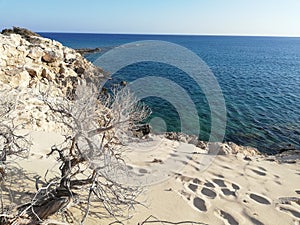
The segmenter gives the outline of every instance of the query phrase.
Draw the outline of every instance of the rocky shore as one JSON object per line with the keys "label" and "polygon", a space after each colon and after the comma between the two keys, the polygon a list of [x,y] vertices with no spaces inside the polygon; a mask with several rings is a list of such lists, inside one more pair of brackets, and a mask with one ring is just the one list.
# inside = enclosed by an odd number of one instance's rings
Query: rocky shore
{"label": "rocky shore", "polygon": [[73,49],[66,47],[57,41],[44,38],[39,35],[25,29],[19,28],[3,30],[0,36],[0,90],[9,89],[14,89],[20,93],[24,93],[28,96],[29,102],[24,102],[22,113],[19,118],[20,121],[26,121],[30,120],[30,124],[27,123],[26,128],[43,129],[45,130],[50,129],[55,130],[56,126],[47,106],[43,105],[44,104],[35,97],[38,92],[42,93],[51,90],[51,95],[62,96],[67,96],[71,94],[80,80],[85,80],[89,82],[101,82],[104,77],[103,71],[88,61]]}
{"label": "rocky shore", "polygon": [[[42,37],[38,34],[23,28],[14,27],[11,29],[6,29],[1,32],[0,39],[1,46],[0,49],[0,75],[1,89],[6,88],[11,88],[25,91],[27,95],[34,91],[46,91],[51,87],[52,94],[59,96],[69,95],[75,88],[79,80],[86,80],[96,82],[100,82],[104,77],[104,71],[85,59],[82,55],[101,51],[101,48],[89,49],[79,49],[75,50],[64,46],[59,42]],[[52,116],[48,111],[47,106],[43,106],[39,100],[32,98],[30,104],[24,104],[26,109],[22,116],[21,121],[31,118],[31,127],[39,129],[56,129],[52,121]],[[252,147],[235,145],[237,144],[230,142],[226,143],[217,143],[218,149],[218,154],[224,155],[241,153],[246,156],[262,155],[259,151]],[[187,135],[180,133],[169,132],[164,135],[168,139],[193,144],[197,147],[209,151],[209,143],[203,141],[199,141],[197,137]],[[299,159],[299,155],[297,149],[292,149],[282,154],[283,150],[280,155],[293,155],[292,159]],[[147,133],[151,132],[148,128]]]}

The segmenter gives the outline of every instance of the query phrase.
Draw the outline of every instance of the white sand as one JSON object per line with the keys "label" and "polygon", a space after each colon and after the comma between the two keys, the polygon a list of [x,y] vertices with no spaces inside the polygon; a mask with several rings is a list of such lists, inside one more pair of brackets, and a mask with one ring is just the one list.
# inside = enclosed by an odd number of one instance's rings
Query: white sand
{"label": "white sand", "polygon": [[[237,155],[215,156],[207,156],[203,154],[193,154],[193,152],[202,152],[192,145],[184,144],[154,136],[152,141],[127,146],[126,160],[131,167],[131,173],[137,175],[129,181],[143,184],[144,192],[139,198],[147,207],[137,206],[135,211],[131,211],[132,218],[123,224],[137,224],[152,215],[161,220],[166,220],[174,222],[185,221],[193,221],[216,225],[221,224],[276,224],[280,225],[291,224],[300,224],[300,171],[299,162],[292,164],[280,164],[276,162],[267,161],[264,157],[257,156],[251,158],[251,161],[244,160],[242,156]],[[23,167],[28,176],[38,175],[43,177],[48,168],[52,168],[52,172],[58,171],[54,159],[45,156],[50,150],[51,145],[62,142],[62,137],[54,133],[34,132],[32,135],[34,144],[32,153],[28,159],[18,161],[19,165]],[[109,224],[112,220],[99,220],[91,218],[86,224]],[[282,198],[297,197],[299,202],[290,201],[286,205]],[[209,165],[200,165],[206,162],[205,160],[213,160]]]}

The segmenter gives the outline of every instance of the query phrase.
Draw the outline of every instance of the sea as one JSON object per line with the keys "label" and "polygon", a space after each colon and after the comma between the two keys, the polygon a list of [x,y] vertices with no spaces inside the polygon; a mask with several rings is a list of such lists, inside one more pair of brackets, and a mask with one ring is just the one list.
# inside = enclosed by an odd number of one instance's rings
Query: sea
{"label": "sea", "polygon": [[[110,51],[126,44],[136,42],[152,41],[170,43],[175,46],[183,47],[202,60],[208,67],[219,85],[226,108],[226,126],[223,141],[234,142],[240,145],[251,146],[256,148],[263,153],[274,154],[285,149],[300,149],[300,38],[293,37],[216,36],[160,35],[105,34],[41,33],[42,36],[54,39],[71,48],[101,48],[100,52],[85,55],[86,58],[100,67],[98,58]],[[106,86],[110,87],[123,81],[129,83],[142,78],[155,75],[156,79],[162,78],[178,85],[190,98],[195,107],[199,121],[200,132],[197,134],[201,140],[209,140],[212,123],[211,107],[205,92],[189,74],[176,66],[161,62],[149,61],[140,61],[123,67],[111,75],[112,79],[107,82]],[[170,100],[154,94],[146,97],[141,100],[150,107],[152,111],[149,121],[156,125],[156,132],[173,131],[182,132],[180,113]],[[184,65],[194,67],[193,63]],[[155,51],[165,51],[159,48]],[[151,50],[148,54],[153,54]],[[205,84],[205,79],[201,82]],[[177,94],[179,99],[181,95]]]}

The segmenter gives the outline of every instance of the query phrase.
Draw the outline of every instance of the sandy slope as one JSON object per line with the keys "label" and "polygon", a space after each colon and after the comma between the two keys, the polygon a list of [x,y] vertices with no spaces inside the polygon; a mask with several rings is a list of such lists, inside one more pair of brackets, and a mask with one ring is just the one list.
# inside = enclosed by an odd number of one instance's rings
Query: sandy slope
{"label": "sandy slope", "polygon": [[[199,149],[191,145],[177,142],[154,136],[151,141],[131,144],[127,147],[126,159],[131,173],[130,182],[144,186],[144,192],[139,198],[146,206],[137,206],[135,211],[130,211],[132,218],[124,222],[124,224],[137,224],[152,215],[162,220],[166,220],[175,222],[188,220],[200,222],[207,224],[276,224],[280,225],[291,224],[300,224],[300,172],[299,161],[294,164],[280,164],[276,162],[267,160],[263,157],[251,157],[251,160],[245,160],[242,155],[208,156]],[[62,141],[62,137],[54,133],[34,132],[32,136],[34,144],[33,150],[28,160],[18,160],[19,168],[24,168],[23,173],[29,181],[18,193],[25,190],[29,191],[38,175],[43,177],[48,168],[52,168],[52,172],[58,171],[54,158],[46,158],[45,154],[49,152],[50,146]],[[87,224],[100,224],[99,220],[90,218]],[[109,219],[101,220],[101,224],[109,224]],[[17,203],[22,201],[19,196],[15,201]],[[78,211],[74,210],[75,216]],[[102,209],[93,209],[97,211]]]}

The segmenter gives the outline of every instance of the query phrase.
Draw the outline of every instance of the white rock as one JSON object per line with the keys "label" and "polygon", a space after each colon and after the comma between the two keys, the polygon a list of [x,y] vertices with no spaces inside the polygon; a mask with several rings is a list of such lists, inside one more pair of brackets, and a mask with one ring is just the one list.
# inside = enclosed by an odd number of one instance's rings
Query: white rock
{"label": "white rock", "polygon": [[72,59],[76,59],[76,54],[69,53],[65,53],[65,59],[68,60]]}
{"label": "white rock", "polygon": [[40,60],[44,53],[43,49],[39,47],[34,47],[33,49],[32,47],[27,56],[28,57],[32,59]]}
{"label": "white rock", "polygon": [[21,42],[21,36],[17,34],[11,34],[9,35],[10,41],[9,43],[13,46],[15,47],[20,46]]}
{"label": "white rock", "polygon": [[24,88],[28,86],[29,84],[29,82],[31,78],[28,72],[24,70],[24,71],[21,72],[11,77],[10,82],[10,83],[13,88]]}

